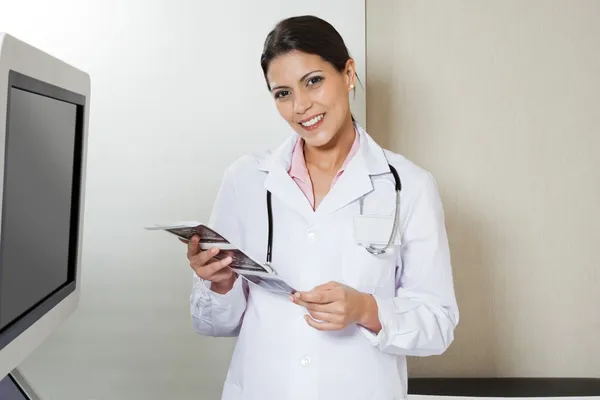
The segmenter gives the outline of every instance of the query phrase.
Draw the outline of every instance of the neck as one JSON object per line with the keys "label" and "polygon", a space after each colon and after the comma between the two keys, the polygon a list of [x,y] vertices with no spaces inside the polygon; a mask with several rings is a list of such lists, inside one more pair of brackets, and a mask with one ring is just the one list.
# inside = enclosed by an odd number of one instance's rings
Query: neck
{"label": "neck", "polygon": [[324,172],[335,174],[341,167],[344,161],[349,153],[355,139],[356,134],[353,122],[351,118],[338,132],[328,145],[316,148],[304,144],[304,153],[305,161],[307,166],[313,166]]}

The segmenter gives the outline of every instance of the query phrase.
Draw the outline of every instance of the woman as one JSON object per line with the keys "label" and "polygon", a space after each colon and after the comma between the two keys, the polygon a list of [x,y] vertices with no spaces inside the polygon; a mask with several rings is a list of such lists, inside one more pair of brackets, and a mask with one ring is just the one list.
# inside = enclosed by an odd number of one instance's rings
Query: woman
{"label": "woman", "polygon": [[[239,336],[223,390],[223,399],[358,399],[401,399],[407,395],[406,355],[423,356],[443,353],[451,343],[458,318],[442,204],[432,175],[401,156],[379,147],[350,114],[350,95],[356,83],[355,65],[339,33],[328,23],[315,17],[305,16],[282,20],[266,38],[261,61],[267,86],[281,115],[294,130],[276,151],[240,158],[226,170],[210,221],[214,228],[257,259],[265,259],[269,233],[266,194],[271,193],[273,239],[272,266],[298,292],[289,299],[266,291],[234,274],[227,260],[214,261],[215,252],[198,250],[198,236],[189,241],[187,255],[195,274],[190,308],[196,332],[213,336]],[[396,185],[392,170],[401,178],[401,198],[397,230],[393,225],[396,204]],[[397,233],[386,253],[368,252],[366,246],[384,247],[393,231]]]}

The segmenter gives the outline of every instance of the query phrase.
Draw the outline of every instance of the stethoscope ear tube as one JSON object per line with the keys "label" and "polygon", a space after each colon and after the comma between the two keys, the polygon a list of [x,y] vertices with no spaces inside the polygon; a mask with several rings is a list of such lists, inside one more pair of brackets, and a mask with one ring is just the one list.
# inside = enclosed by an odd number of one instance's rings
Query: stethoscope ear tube
{"label": "stethoscope ear tube", "polygon": [[397,170],[390,164],[388,164],[391,171],[394,177],[395,185],[395,189],[398,194],[400,193],[401,189],[401,181],[398,174]]}

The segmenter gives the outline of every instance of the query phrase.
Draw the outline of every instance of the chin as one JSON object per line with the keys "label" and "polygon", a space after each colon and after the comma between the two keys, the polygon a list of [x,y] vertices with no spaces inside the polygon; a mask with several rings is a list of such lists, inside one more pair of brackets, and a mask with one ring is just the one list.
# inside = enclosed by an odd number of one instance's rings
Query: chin
{"label": "chin", "polygon": [[314,147],[320,147],[327,146],[334,139],[339,128],[330,123],[334,121],[324,121],[325,123],[319,126],[314,129],[305,129],[301,126],[294,122],[294,129],[299,135],[309,146]]}
{"label": "chin", "polygon": [[316,131],[312,132],[303,131],[301,128],[298,133],[304,140],[306,144],[312,147],[321,147],[325,146],[330,143],[335,135],[328,130],[324,129],[320,129]]}

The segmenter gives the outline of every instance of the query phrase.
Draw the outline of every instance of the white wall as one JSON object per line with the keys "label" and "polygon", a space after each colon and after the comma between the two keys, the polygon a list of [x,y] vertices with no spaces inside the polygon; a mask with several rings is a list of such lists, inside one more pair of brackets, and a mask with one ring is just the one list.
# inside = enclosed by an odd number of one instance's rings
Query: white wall
{"label": "white wall", "polygon": [[446,212],[461,319],[454,343],[444,356],[409,360],[411,376],[491,376],[600,377],[600,255],[598,248],[600,241],[600,0],[489,0],[485,1],[367,0],[368,130],[380,141],[435,173]]}
{"label": "white wall", "polygon": [[[187,309],[192,276],[181,243],[163,233],[143,231],[142,226],[177,219],[207,219],[224,167],[241,154],[277,145],[289,130],[279,118],[265,86],[259,62],[264,36],[281,17],[312,12],[330,21],[340,30],[357,62],[359,75],[365,85],[364,0],[283,2],[278,0],[182,1],[159,0],[47,1],[0,0],[0,29],[91,73],[92,87],[81,306],[74,316],[23,364],[22,369],[45,400],[218,399],[234,340],[204,338],[193,333]],[[359,86],[353,112],[361,122],[365,121],[364,92]]]}

